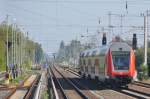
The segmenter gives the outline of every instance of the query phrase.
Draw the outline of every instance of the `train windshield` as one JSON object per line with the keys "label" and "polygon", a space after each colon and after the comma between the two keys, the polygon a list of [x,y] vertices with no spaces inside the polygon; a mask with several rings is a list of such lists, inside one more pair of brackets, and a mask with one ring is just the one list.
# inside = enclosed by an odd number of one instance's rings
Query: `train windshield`
{"label": "train windshield", "polygon": [[114,70],[128,70],[129,68],[130,52],[118,51],[114,52],[116,51],[112,52],[113,63],[114,65]]}

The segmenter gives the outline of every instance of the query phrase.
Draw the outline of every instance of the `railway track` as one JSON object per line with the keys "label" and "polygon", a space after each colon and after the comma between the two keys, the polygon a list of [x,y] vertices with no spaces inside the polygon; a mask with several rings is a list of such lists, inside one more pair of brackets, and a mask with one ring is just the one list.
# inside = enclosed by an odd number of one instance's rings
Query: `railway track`
{"label": "railway track", "polygon": [[[33,99],[36,88],[40,78],[40,75],[33,75],[27,78],[18,86],[14,88],[2,88],[5,89],[3,92],[2,91],[0,92],[4,93],[4,94],[0,99]],[[3,89],[0,89],[1,90]]]}
{"label": "railway track", "polygon": [[[101,86],[101,83],[99,86],[103,89],[105,90],[106,89],[114,91],[118,93],[119,93],[129,96],[133,98],[144,99],[150,99],[150,92],[149,94],[150,90],[150,84],[141,82],[135,82],[133,83],[134,84],[130,86],[132,87],[127,88],[122,87],[120,88],[113,88],[113,89],[106,85],[105,86]],[[73,70],[68,68],[68,70],[67,71],[79,77],[82,77],[78,74],[76,74],[78,73]],[[134,85],[138,86],[141,88],[137,89],[139,88],[135,87],[133,88],[133,86]],[[146,88],[142,90],[138,90],[142,88],[141,87],[143,87]],[[147,88],[147,90],[145,89]]]}
{"label": "railway track", "polygon": [[143,87],[150,88],[150,84],[141,82],[139,81],[134,81],[133,84],[139,86]]}
{"label": "railway track", "polygon": [[52,70],[51,68],[54,77],[56,77],[54,78],[58,80],[56,80],[57,82],[57,86],[58,84],[61,89],[61,91],[64,97],[64,99],[88,99],[88,97],[82,93],[80,89],[69,80],[55,68],[53,68]]}
{"label": "railway track", "polygon": [[66,70],[72,73],[77,76],[81,77],[81,74],[80,76],[78,72],[73,70],[74,69],[67,68]]}
{"label": "railway track", "polygon": [[130,96],[137,99],[150,99],[149,94],[142,92],[137,91],[137,90],[126,88],[121,88],[117,89],[111,89],[113,90],[120,93]]}
{"label": "railway track", "polygon": [[[54,73],[51,68],[48,69],[49,77],[47,77],[48,79],[48,84],[49,98],[52,99],[67,99],[67,98],[62,87],[57,78],[56,78]],[[52,92],[51,90],[52,88]]]}

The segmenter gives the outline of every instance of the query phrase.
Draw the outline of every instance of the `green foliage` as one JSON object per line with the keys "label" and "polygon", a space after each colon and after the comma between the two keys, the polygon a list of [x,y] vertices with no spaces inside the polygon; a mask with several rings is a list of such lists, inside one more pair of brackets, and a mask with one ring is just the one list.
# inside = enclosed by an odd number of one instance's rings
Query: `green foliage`
{"label": "green foliage", "polygon": [[[148,68],[147,67],[149,66],[144,66],[143,61],[144,63],[144,48],[139,48],[136,53],[136,66],[137,70],[140,70],[140,74],[139,72],[138,77],[140,80],[147,79],[148,77]],[[150,61],[150,48],[148,48],[148,49],[147,52],[148,50],[147,56],[148,54],[148,64]]]}
{"label": "green foliage", "polygon": [[31,69],[32,61],[31,63],[31,59],[30,61],[29,59],[25,61],[24,64],[24,68],[29,69]]}
{"label": "green foliage", "polygon": [[[139,66],[143,64],[144,60],[144,48],[139,48],[138,50],[137,48],[136,55],[136,66]],[[147,52],[148,58],[148,62],[150,62],[150,49],[149,47],[147,51],[149,52]]]}
{"label": "green foliage", "polygon": [[66,61],[70,63],[72,62],[73,64],[73,59],[77,59],[79,55],[79,54],[83,49],[81,44],[80,41],[74,40],[72,40],[71,43],[65,46],[64,42],[62,41],[60,44],[59,53],[58,51],[57,57],[57,61],[60,62]]}
{"label": "green foliage", "polygon": [[48,99],[49,95],[47,91],[45,90],[46,91],[42,92],[41,99]]}
{"label": "green foliage", "polygon": [[0,71],[4,71],[5,69],[6,64],[5,66],[6,63],[6,59],[5,50],[6,50],[4,42],[1,38],[0,41]]}
{"label": "green foliage", "polygon": [[[25,65],[22,67],[25,67],[29,69],[32,63],[34,62],[33,57],[34,57],[33,55],[35,52],[36,61],[37,63],[41,63],[40,62],[43,56],[43,50],[40,44],[37,43],[31,40],[30,40],[24,36],[24,33],[18,28],[13,28],[12,25],[6,25],[6,22],[4,22],[0,24],[0,71],[4,71],[6,66],[6,50],[7,34],[8,32],[8,40],[10,45],[9,50],[9,63],[11,64],[13,59],[12,58],[12,50],[11,52],[12,48],[12,44],[15,46],[16,46],[17,51],[16,52],[18,60],[20,57],[18,56],[22,54],[23,58],[23,64],[21,65]],[[16,37],[15,42],[17,43],[12,43],[12,38],[12,33],[14,33],[16,34]],[[22,52],[20,52],[20,48],[22,47]],[[13,29],[13,32],[12,31]]]}
{"label": "green foliage", "polygon": [[136,54],[136,65],[137,67],[141,65],[143,63],[144,59],[144,52],[142,48],[138,48],[140,49],[137,49]]}
{"label": "green foliage", "polygon": [[148,66],[145,66],[143,63],[141,66],[141,71],[138,76],[138,77],[140,80],[147,79],[148,79]]}
{"label": "green foliage", "polygon": [[25,75],[21,75],[11,81],[10,84],[13,85],[18,85],[20,83],[22,83],[20,82],[24,80],[26,76]]}

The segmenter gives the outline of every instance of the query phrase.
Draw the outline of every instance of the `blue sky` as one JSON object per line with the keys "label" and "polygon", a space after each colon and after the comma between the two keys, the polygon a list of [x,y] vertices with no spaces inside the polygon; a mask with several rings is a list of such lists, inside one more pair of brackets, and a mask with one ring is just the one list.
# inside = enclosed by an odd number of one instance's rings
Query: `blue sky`
{"label": "blue sky", "polygon": [[[100,43],[100,41],[102,33],[98,34],[97,31],[101,31],[101,28],[104,27],[106,33],[107,33],[109,40],[115,35],[119,35],[123,37],[125,39],[131,39],[133,33],[141,33],[144,31],[134,30],[132,26],[142,26],[143,24],[143,17],[139,17],[140,13],[142,13],[149,9],[150,9],[150,1],[148,0],[127,0],[128,4],[128,14],[127,14],[125,6],[126,6],[126,0],[0,0],[0,21],[4,20],[5,17],[7,13],[8,14],[10,18],[9,19],[12,23],[14,19],[16,19],[15,23],[16,22],[20,28],[24,28],[24,31],[28,31],[29,33],[30,38],[41,43],[44,50],[44,51],[52,53],[57,51],[59,47],[60,41],[63,40],[67,43],[68,43],[73,39],[77,39],[83,41],[85,41],[85,39],[81,38],[81,35],[92,35],[96,35]],[[115,14],[121,15],[121,14],[126,16],[124,17],[123,18],[123,27],[124,25],[122,32],[124,34],[121,34],[120,24],[121,20],[119,16],[113,15],[112,14],[111,21],[112,25],[116,27],[109,34],[108,29],[108,12]],[[139,36],[140,40],[143,40],[141,36]],[[88,34],[86,32],[88,27]],[[100,20],[100,24],[97,22]],[[143,44],[140,41],[139,44]],[[132,31],[131,33],[128,31]]]}

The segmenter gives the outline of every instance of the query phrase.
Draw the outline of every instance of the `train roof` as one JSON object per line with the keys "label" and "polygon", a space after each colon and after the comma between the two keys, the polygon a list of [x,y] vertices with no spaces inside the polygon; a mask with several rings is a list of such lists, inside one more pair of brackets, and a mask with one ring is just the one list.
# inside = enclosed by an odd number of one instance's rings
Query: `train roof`
{"label": "train roof", "polygon": [[101,54],[105,54],[108,48],[107,47],[109,46],[102,46],[95,48],[86,50],[80,53],[80,56],[84,57],[89,56],[96,56]]}
{"label": "train roof", "polygon": [[127,43],[123,42],[113,42],[110,46],[111,51],[121,51],[119,50],[124,51],[130,51],[131,48]]}
{"label": "train roof", "polygon": [[111,42],[110,44],[102,46],[95,48],[89,49],[82,52],[80,54],[81,57],[96,56],[101,55],[105,55],[110,48],[112,51],[121,51],[119,50],[126,51],[130,51],[131,48],[127,43],[123,42]]}

